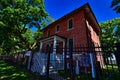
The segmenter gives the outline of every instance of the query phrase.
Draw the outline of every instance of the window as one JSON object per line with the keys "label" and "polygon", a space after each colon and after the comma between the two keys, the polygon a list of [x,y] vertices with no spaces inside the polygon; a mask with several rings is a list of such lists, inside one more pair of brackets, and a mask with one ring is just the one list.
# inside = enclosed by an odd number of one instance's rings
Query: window
{"label": "window", "polygon": [[68,22],[68,28],[71,29],[73,28],[73,20],[71,18]]}
{"label": "window", "polygon": [[48,30],[48,34],[47,32],[48,38],[50,35],[50,30]]}
{"label": "window", "polygon": [[56,27],[56,32],[59,32],[60,30],[60,26],[58,24]]}
{"label": "window", "polygon": [[69,51],[72,52],[73,50],[73,39],[69,39]]}

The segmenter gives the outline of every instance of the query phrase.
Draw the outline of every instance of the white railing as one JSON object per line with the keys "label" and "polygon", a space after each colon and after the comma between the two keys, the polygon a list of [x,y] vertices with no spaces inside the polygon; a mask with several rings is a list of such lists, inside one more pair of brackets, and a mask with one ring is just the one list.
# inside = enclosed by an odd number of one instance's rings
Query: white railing
{"label": "white railing", "polygon": [[[34,54],[33,59],[33,63],[31,67],[31,71],[41,73],[39,74],[44,75],[46,71],[47,59],[47,54],[37,52],[35,53]],[[53,67],[52,68],[52,70],[59,70],[64,69],[64,66],[63,55],[59,54],[52,54],[51,52],[50,57],[50,67]],[[50,69],[51,69],[51,68],[50,68]]]}
{"label": "white railing", "polygon": [[47,55],[38,53],[35,53],[33,57],[33,65],[31,66],[31,70],[34,72],[38,72],[42,75],[44,75],[46,70],[46,60],[47,56],[46,58]]}

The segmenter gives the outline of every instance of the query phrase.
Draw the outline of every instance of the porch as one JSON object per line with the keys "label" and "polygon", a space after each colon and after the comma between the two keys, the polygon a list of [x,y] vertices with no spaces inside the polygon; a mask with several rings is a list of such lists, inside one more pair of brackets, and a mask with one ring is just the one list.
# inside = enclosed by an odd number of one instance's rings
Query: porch
{"label": "porch", "polygon": [[[56,71],[59,70],[63,70],[64,68],[65,56],[65,52],[66,38],[56,35],[53,35],[53,36],[45,38],[41,40],[40,41],[40,49],[39,53],[42,54],[44,54],[44,56],[38,56],[42,58],[41,61],[44,60],[45,64],[44,65],[48,66],[46,65],[48,58],[49,54],[50,56],[50,64],[49,64],[52,71],[53,67],[55,71],[56,69]],[[52,50],[49,50],[50,49]]]}
{"label": "porch", "polygon": [[55,53],[56,55],[57,48],[60,46],[62,49],[63,54],[62,52],[63,56],[64,54],[65,49],[64,51],[66,43],[66,38],[56,35],[53,35],[53,36],[45,38],[41,40],[40,41],[40,52],[44,53],[46,52],[42,50],[47,50],[49,47],[53,49],[52,51],[54,55]]}

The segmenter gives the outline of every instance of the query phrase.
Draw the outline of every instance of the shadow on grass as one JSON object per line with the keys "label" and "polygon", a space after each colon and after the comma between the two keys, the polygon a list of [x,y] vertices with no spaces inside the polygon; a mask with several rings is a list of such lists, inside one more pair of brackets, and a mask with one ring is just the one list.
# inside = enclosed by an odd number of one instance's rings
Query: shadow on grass
{"label": "shadow on grass", "polygon": [[[77,76],[74,72],[73,74],[75,74],[73,76],[74,80],[96,80],[94,79],[93,79],[90,73],[86,73],[82,72],[78,75]],[[67,79],[65,80],[70,80],[70,70],[65,70],[67,71],[63,70],[59,70],[61,71],[58,71],[58,74],[63,77]]]}
{"label": "shadow on grass", "polygon": [[120,71],[119,73],[117,65],[112,65],[114,66],[110,65],[107,65],[107,68],[105,64],[105,67],[102,71],[102,73],[101,80],[120,80]]}
{"label": "shadow on grass", "polygon": [[0,80],[41,80],[40,77],[41,76],[35,76],[26,72],[19,68],[17,68],[13,66],[12,66],[9,64],[3,61],[0,61]]}
{"label": "shadow on grass", "polygon": [[[113,70],[110,65],[108,68],[108,70],[106,70],[106,68],[102,70],[102,75],[100,76],[100,80],[120,80],[120,75],[119,71],[118,71],[116,66],[114,66],[114,72]],[[73,76],[74,78],[74,80],[96,80],[92,78],[91,73],[87,73],[81,72],[80,73],[79,75],[75,75],[75,72]],[[61,71],[58,71],[59,75],[67,79],[68,80],[70,80],[70,70],[65,70],[67,71],[63,70],[59,70]]]}

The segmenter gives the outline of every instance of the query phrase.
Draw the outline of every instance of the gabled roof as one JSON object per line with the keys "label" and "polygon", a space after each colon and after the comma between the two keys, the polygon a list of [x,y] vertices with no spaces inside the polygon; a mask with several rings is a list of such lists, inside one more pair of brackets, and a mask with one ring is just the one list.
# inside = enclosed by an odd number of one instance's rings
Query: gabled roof
{"label": "gabled roof", "polygon": [[91,23],[93,26],[92,26],[95,30],[97,33],[97,34],[101,34],[101,32],[102,32],[96,19],[91,9],[89,4],[87,3],[85,4],[77,9],[76,9],[69,13],[60,18],[54,22],[45,27],[43,30],[50,26],[51,25],[55,24],[61,20],[62,20],[70,15],[71,15],[81,10],[84,10],[86,17]]}

